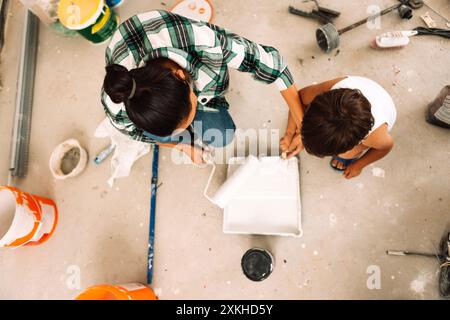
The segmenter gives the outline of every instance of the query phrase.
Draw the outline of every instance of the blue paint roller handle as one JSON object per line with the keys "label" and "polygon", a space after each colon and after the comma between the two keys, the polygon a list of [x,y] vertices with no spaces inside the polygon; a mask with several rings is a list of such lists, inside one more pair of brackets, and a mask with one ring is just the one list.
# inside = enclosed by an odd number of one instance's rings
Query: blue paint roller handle
{"label": "blue paint roller handle", "polygon": [[150,215],[149,240],[148,249],[148,259],[147,280],[147,284],[152,284],[153,272],[154,248],[154,235],[155,223],[156,201],[156,196],[158,180],[158,168],[159,146],[155,144],[153,147],[152,177],[151,182],[151,192]]}

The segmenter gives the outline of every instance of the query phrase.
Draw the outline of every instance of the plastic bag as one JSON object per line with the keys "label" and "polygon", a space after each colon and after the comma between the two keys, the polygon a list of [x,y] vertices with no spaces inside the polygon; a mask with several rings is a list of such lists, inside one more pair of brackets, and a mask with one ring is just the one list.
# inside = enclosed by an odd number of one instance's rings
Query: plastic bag
{"label": "plastic bag", "polygon": [[429,105],[426,116],[426,120],[431,124],[446,128],[450,128],[450,85],[446,85],[441,91],[437,98],[431,103]]}
{"label": "plastic bag", "polygon": [[105,138],[109,137],[111,140],[111,145],[115,147],[113,156],[111,162],[111,176],[108,182],[109,186],[112,187],[116,178],[125,177],[129,176],[132,167],[136,160],[150,152],[150,144],[145,143],[134,140],[120,132],[113,126],[108,118],[105,118],[99,125],[96,130],[94,136],[100,138]]}

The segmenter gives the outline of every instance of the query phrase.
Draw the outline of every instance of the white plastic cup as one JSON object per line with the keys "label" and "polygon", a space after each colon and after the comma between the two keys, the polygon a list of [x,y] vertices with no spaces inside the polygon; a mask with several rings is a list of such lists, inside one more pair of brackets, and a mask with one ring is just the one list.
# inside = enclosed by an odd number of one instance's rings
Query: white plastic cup
{"label": "white plastic cup", "polygon": [[[62,180],[69,178],[74,177],[78,175],[85,169],[88,157],[86,152],[81,146],[79,142],[75,139],[69,139],[57,146],[51,155],[49,163],[50,170],[54,178]],[[79,160],[76,166],[68,173],[64,173],[61,167],[63,159],[67,152],[73,149],[74,148],[79,149]]]}

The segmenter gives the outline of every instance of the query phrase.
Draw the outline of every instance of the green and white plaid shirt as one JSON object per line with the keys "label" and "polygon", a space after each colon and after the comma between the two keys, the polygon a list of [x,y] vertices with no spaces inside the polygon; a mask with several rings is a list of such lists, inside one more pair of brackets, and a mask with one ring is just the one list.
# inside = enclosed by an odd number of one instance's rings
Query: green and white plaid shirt
{"label": "green and white plaid shirt", "polygon": [[[151,11],[133,16],[121,24],[113,36],[106,52],[106,64],[119,64],[125,66],[128,70],[143,66],[149,60],[161,57],[168,58],[176,62],[190,74],[194,82],[194,92],[198,98],[198,110],[205,107],[214,108],[228,108],[228,104],[223,95],[229,87],[229,76],[228,67],[244,72],[251,73],[255,79],[269,84],[274,82],[280,90],[285,90],[294,83],[293,79],[281,55],[275,48],[257,44],[217,26],[203,22],[199,22],[165,11]],[[102,89],[101,99],[106,113],[115,127],[135,140],[153,143],[152,139],[145,136],[142,130],[136,128],[128,117],[123,103],[115,104]]]}

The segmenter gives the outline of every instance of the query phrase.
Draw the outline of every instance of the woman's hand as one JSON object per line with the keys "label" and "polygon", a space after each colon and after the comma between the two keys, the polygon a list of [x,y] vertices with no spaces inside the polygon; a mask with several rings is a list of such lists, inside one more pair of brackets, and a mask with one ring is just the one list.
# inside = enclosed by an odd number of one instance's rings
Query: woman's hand
{"label": "woman's hand", "polygon": [[199,147],[195,146],[187,145],[183,145],[181,150],[188,156],[195,165],[203,165],[206,163],[205,160],[205,156],[204,156],[207,151]]}
{"label": "woman's hand", "polygon": [[280,141],[280,145],[282,153],[282,158],[287,159],[289,159],[298,154],[304,149],[300,133],[287,131]]}

